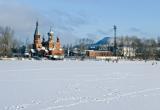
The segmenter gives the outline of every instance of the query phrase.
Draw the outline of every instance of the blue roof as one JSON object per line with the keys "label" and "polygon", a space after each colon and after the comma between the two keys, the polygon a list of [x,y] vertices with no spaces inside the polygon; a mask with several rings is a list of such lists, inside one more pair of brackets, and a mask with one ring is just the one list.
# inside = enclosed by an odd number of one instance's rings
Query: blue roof
{"label": "blue roof", "polygon": [[110,37],[104,37],[104,38],[91,45],[90,44],[90,49],[94,49],[92,50],[97,49],[98,46],[103,45],[105,45],[110,42],[108,41],[112,38]]}
{"label": "blue roof", "polygon": [[104,37],[104,38],[96,42],[94,45],[104,45],[108,43],[111,37]]}

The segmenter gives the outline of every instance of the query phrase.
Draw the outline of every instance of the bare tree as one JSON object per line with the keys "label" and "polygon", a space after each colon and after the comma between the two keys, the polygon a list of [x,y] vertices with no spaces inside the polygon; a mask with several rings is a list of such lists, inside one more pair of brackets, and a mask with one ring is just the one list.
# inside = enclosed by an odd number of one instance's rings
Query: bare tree
{"label": "bare tree", "polygon": [[0,56],[8,56],[8,57],[12,55],[12,49],[17,47],[19,44],[18,43],[18,39],[17,41],[14,37],[14,31],[9,27],[4,27],[6,28],[0,27]]}

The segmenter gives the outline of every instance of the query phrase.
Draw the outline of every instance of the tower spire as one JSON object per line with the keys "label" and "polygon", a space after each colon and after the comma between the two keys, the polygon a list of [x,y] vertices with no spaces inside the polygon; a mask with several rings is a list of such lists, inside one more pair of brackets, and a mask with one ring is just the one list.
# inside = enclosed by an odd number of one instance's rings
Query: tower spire
{"label": "tower spire", "polygon": [[35,35],[39,35],[38,27],[39,25],[38,20],[36,23]]}
{"label": "tower spire", "polygon": [[54,32],[52,31],[52,27],[50,27],[50,31],[48,33],[48,37],[52,39],[53,39]]}

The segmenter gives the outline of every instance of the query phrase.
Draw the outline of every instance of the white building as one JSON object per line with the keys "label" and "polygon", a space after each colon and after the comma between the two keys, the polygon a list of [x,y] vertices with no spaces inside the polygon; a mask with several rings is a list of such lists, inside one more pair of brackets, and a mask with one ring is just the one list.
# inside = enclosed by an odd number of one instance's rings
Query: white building
{"label": "white building", "polygon": [[122,50],[124,57],[135,57],[135,49],[134,49],[131,47],[124,46],[126,47],[122,47]]}

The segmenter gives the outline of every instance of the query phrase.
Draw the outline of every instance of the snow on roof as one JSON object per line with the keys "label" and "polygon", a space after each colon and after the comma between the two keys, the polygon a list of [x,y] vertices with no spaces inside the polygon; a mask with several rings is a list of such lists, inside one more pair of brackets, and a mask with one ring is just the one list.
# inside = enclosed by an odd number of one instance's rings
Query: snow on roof
{"label": "snow on roof", "polygon": [[45,52],[48,53],[48,50],[46,49],[45,48]]}
{"label": "snow on roof", "polygon": [[42,47],[41,50],[45,50],[45,47]]}
{"label": "snow on roof", "polygon": [[34,49],[31,49],[31,51],[32,53],[36,53]]}

